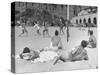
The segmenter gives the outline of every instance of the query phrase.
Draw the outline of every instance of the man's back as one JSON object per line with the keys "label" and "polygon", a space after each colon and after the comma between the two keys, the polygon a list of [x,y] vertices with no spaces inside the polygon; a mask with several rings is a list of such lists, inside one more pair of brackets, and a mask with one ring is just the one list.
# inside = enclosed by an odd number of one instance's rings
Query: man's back
{"label": "man's back", "polygon": [[51,42],[52,40],[52,46],[58,46],[61,39],[59,36],[53,36]]}
{"label": "man's back", "polygon": [[83,48],[80,46],[79,45],[71,55],[73,61],[74,60],[82,60],[86,58],[87,60],[88,58],[87,51]]}
{"label": "man's back", "polygon": [[92,35],[91,37],[90,35],[89,42],[92,42],[96,44],[96,40],[95,36]]}

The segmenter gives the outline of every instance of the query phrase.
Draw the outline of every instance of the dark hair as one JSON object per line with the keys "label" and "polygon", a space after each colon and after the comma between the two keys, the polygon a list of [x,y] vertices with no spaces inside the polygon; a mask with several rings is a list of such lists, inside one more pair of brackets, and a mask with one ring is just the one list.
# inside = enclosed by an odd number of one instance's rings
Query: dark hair
{"label": "dark hair", "polygon": [[57,29],[55,32],[56,37],[57,36],[58,36],[59,33]]}
{"label": "dark hair", "polygon": [[91,29],[90,34],[91,35],[93,35],[93,31]]}
{"label": "dark hair", "polygon": [[29,53],[30,51],[31,50],[27,47],[25,47],[23,51],[23,53]]}
{"label": "dark hair", "polygon": [[84,49],[87,45],[87,41],[83,40],[81,41],[81,45]]}

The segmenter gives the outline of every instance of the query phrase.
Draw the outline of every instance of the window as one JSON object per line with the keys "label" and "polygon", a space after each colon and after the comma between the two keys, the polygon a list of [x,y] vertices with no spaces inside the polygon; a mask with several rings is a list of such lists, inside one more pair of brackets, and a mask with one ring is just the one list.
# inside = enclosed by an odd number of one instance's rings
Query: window
{"label": "window", "polygon": [[97,20],[96,17],[94,17],[93,22],[95,24],[97,24]]}
{"label": "window", "polygon": [[82,22],[81,18],[80,20],[80,24]]}
{"label": "window", "polygon": [[76,24],[78,24],[78,20],[76,20]]}
{"label": "window", "polygon": [[32,6],[34,6],[34,3],[32,3]]}
{"label": "window", "polygon": [[86,23],[86,19],[84,17],[83,22]]}
{"label": "window", "polygon": [[88,21],[88,23],[91,23],[91,18],[89,18]]}
{"label": "window", "polygon": [[23,1],[22,6],[24,6],[24,2]]}

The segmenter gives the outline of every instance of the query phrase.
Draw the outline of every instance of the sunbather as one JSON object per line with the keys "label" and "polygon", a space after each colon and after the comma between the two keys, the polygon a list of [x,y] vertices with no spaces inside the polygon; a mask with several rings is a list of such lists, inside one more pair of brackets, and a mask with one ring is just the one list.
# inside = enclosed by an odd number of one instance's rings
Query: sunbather
{"label": "sunbather", "polygon": [[85,48],[87,47],[87,41],[84,40],[82,41],[80,46],[74,48],[71,52],[67,53],[65,52],[67,51],[61,52],[59,53],[61,53],[54,63],[55,64],[60,60],[64,62],[69,61],[77,61],[84,60],[88,60],[87,50],[86,52]]}

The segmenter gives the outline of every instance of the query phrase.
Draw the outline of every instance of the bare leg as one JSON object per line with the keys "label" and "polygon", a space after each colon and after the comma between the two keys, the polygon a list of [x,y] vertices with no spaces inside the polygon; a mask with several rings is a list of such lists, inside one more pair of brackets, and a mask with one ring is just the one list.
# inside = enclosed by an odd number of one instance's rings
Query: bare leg
{"label": "bare leg", "polygon": [[64,34],[63,28],[62,30],[63,34]]}
{"label": "bare leg", "polygon": [[45,35],[45,30],[43,30],[43,38]]}
{"label": "bare leg", "polygon": [[60,26],[60,35],[62,32],[62,28]]}
{"label": "bare leg", "polygon": [[48,30],[46,31],[48,36],[49,38],[50,36]]}
{"label": "bare leg", "polygon": [[22,32],[19,36],[19,37],[24,34],[24,30],[22,30]]}
{"label": "bare leg", "polygon": [[26,36],[28,36],[28,31],[26,31]]}
{"label": "bare leg", "polygon": [[43,30],[43,35],[44,37],[47,33],[48,37],[50,37],[48,30]]}
{"label": "bare leg", "polygon": [[60,57],[58,57],[55,61],[53,65],[57,64],[57,63],[60,59]]}
{"label": "bare leg", "polygon": [[37,30],[37,34],[41,35],[40,30]]}

